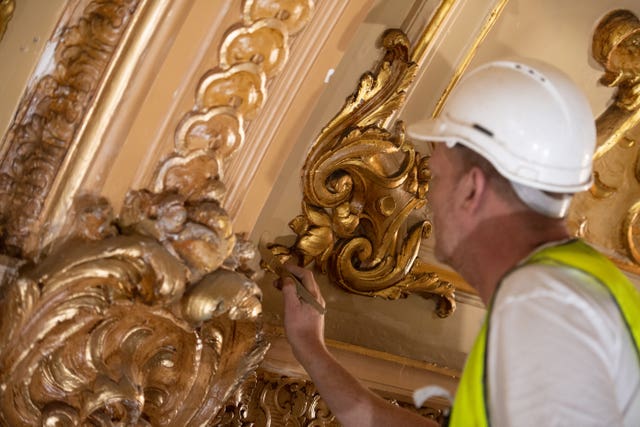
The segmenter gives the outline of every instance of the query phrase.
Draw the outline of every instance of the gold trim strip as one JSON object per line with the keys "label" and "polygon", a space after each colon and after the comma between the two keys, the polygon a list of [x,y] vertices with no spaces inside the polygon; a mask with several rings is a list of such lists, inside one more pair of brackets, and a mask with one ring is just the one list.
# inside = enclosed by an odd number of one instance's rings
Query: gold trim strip
{"label": "gold trim strip", "polygon": [[[460,370],[440,365],[434,363],[398,355],[358,345],[327,338],[325,340],[327,347],[348,353],[373,359],[396,364],[399,366],[404,366],[409,368],[413,368],[447,377],[457,379],[462,375]],[[286,340],[284,327],[273,324],[265,324],[265,333],[270,341],[274,342],[278,339]]]}
{"label": "gold trim strip", "polygon": [[470,63],[475,56],[479,47],[493,27],[509,0],[500,0],[496,6],[492,10],[488,17],[485,21],[478,36],[475,40],[463,59],[459,64],[454,74],[435,107],[432,117],[437,117],[441,111],[449,95],[468,67]]}
{"label": "gold trim strip", "polygon": [[[79,131],[71,143],[68,151],[45,199],[40,217],[55,225],[61,224],[83,184],[98,151],[109,129],[109,122],[103,118],[112,116],[120,104],[124,91],[139,65],[139,61],[153,36],[153,31],[165,15],[170,4],[163,2],[155,2],[147,0],[140,0],[137,4],[136,11],[132,14],[127,28],[123,32],[121,42],[116,45],[111,55],[111,60],[104,71],[103,77],[97,82],[93,101],[84,114],[84,121],[81,125]],[[46,227],[37,232],[40,240],[39,245],[46,245],[55,239],[60,230],[55,227]]]}
{"label": "gold trim strip", "polygon": [[420,63],[423,61],[428,49],[441,28],[444,22],[449,15],[453,6],[457,3],[458,0],[442,0],[432,18],[424,30],[424,31],[416,43],[410,57],[412,62]]}

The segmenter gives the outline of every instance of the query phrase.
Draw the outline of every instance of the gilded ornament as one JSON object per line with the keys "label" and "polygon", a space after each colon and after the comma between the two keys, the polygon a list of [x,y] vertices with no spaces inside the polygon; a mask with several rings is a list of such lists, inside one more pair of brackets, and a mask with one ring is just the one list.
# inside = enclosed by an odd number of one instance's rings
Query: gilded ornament
{"label": "gilded ornament", "polygon": [[283,22],[289,34],[293,35],[301,30],[310,21],[314,8],[314,2],[311,0],[302,1],[296,0],[247,0],[244,4],[244,12],[245,22],[252,22],[267,18],[276,18]]}
{"label": "gilded ornament", "polygon": [[[185,114],[175,133],[175,150],[157,168],[149,189],[130,191],[117,218],[106,201],[86,194],[78,199],[69,236],[51,244],[36,266],[27,263],[15,273],[4,275],[0,309],[0,424],[5,425],[207,425],[249,373],[255,370],[268,348],[260,325],[261,293],[255,282],[261,275],[256,249],[246,236],[233,233],[231,221],[224,207],[223,163],[244,142],[245,118],[252,118],[266,99],[266,79],[282,68],[288,54],[289,28],[300,29],[310,17],[299,11],[311,4],[307,0],[299,10],[294,3],[281,3],[275,17],[247,23],[246,27],[229,32],[221,50],[221,65],[201,79],[194,108]],[[0,168],[1,225],[4,248],[17,255],[38,253],[39,217],[52,183],[91,106],[104,73],[138,8],[137,0],[98,0],[89,2],[75,25],[64,27],[56,52],[54,71],[37,82],[33,95],[23,105],[8,135],[9,148]],[[251,13],[256,17],[273,7],[264,2]]]}
{"label": "gilded ornament", "polygon": [[64,158],[71,148],[76,134],[83,124],[94,94],[109,63],[138,6],[139,0],[101,0],[88,3],[76,23],[61,28],[55,51],[55,67],[35,84],[28,96],[24,98],[3,143],[6,150],[0,164],[0,245],[5,253],[19,257],[36,257],[39,250],[39,229],[43,220],[41,216],[48,194]]}
{"label": "gilded ornament", "polygon": [[[261,293],[257,285],[244,274],[210,263],[199,264],[201,274],[194,274],[184,251],[173,250],[180,239],[195,242],[194,234],[179,234],[192,221],[212,226],[203,217],[212,213],[206,210],[195,216],[179,197],[169,195],[165,197],[130,198],[128,207],[116,230],[110,208],[104,200],[84,196],[78,204],[75,233],[53,249],[50,255],[37,264],[24,266],[14,281],[4,285],[0,305],[0,419],[1,425],[102,424],[200,425],[209,422],[248,374],[256,368],[268,346],[263,337],[260,323]],[[190,258],[202,259],[203,253],[196,247]],[[205,232],[202,238],[208,246],[212,243]],[[235,258],[235,250],[228,257]]]}
{"label": "gilded ornament", "polygon": [[232,66],[228,70],[221,72],[210,72],[202,79],[197,93],[196,104],[199,110],[206,109],[218,106],[230,106],[247,119],[252,119],[263,104],[266,97],[266,78],[259,66],[251,62],[244,62]]}
{"label": "gilded ornament", "polygon": [[574,233],[580,234],[590,242],[607,249],[613,259],[622,267],[635,272],[640,272],[640,260],[637,235],[638,222],[637,201],[640,197],[640,147],[635,143],[640,135],[640,19],[628,10],[614,10],[605,15],[594,30],[592,47],[593,57],[603,66],[604,74],[600,80],[602,84],[615,88],[614,101],[596,120],[597,138],[597,148],[594,157],[594,183],[589,192],[584,192],[575,196],[569,215],[568,222]]}
{"label": "gilded ornament", "polygon": [[284,25],[279,19],[266,19],[255,22],[250,26],[237,29],[230,33],[223,42],[220,54],[220,66],[225,69],[234,63],[251,62],[259,66],[268,78],[280,72],[288,58],[289,47],[288,42],[288,34]]}
{"label": "gilded ornament", "polygon": [[[225,409],[218,414],[212,425],[221,426],[235,426],[239,427],[249,425],[272,427],[286,425],[327,427],[340,425],[321,398],[314,384],[308,380],[288,377],[260,370],[252,376],[242,386],[227,403]],[[393,404],[404,407],[428,418],[435,420],[440,423],[443,419],[442,410],[426,405],[417,410],[412,404],[393,400],[388,400]]]}
{"label": "gilded ornament", "polygon": [[416,260],[422,239],[429,236],[432,227],[428,221],[409,222],[410,215],[425,205],[429,178],[427,158],[420,156],[404,138],[404,125],[398,121],[391,131],[383,127],[395,111],[404,103],[406,88],[412,83],[417,67],[409,58],[409,44],[405,35],[397,30],[389,30],[381,37],[385,54],[377,69],[362,76],[357,89],[347,100],[341,111],[326,125],[312,146],[304,165],[302,174],[303,192],[302,214],[289,223],[298,238],[293,248],[273,246],[273,250],[283,257],[296,256],[305,266],[313,261],[341,287],[353,293],[394,299],[415,293],[438,299],[438,314],[445,316],[452,312],[454,305],[454,288]]}
{"label": "gilded ornament", "polygon": [[219,151],[220,156],[232,153],[244,142],[244,131],[242,117],[232,107],[221,106],[211,108],[201,112],[196,112],[185,115],[178,128],[175,135],[175,146],[177,153],[186,154],[196,149],[208,149]]}
{"label": "gilded ornament", "polygon": [[8,24],[12,17],[15,9],[15,0],[0,0],[0,41],[5,34]]}

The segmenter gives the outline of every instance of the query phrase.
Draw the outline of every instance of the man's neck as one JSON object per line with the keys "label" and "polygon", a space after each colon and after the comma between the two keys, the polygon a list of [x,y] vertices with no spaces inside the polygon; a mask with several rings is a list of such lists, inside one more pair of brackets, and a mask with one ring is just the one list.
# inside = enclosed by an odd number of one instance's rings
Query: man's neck
{"label": "man's neck", "polygon": [[571,238],[562,220],[545,217],[529,211],[525,211],[502,216],[496,216],[480,222],[459,247],[455,260],[455,268],[478,292],[485,305],[489,304],[496,289],[503,277],[519,263],[525,259],[537,248],[546,243],[563,240]]}

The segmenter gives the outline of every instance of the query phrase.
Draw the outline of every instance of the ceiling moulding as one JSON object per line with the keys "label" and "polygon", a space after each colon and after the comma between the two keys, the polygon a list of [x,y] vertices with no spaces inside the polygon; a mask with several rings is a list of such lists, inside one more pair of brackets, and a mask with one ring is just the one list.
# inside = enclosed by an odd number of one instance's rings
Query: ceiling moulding
{"label": "ceiling moulding", "polygon": [[46,227],[46,218],[51,205],[57,203],[51,196],[65,170],[77,160],[78,142],[92,117],[92,112],[101,97],[106,79],[112,73],[112,63],[129,31],[132,23],[143,10],[144,2],[133,0],[107,1],[73,1],[69,3],[49,44],[55,49],[51,58],[45,54],[42,59],[51,62],[39,64],[37,73],[27,89],[11,125],[2,142],[2,159],[0,165],[0,247],[3,253],[20,258],[36,258],[40,251],[40,235]]}
{"label": "ceiling moulding", "polygon": [[12,17],[15,7],[15,0],[0,0],[0,41],[1,41],[7,28],[8,24]]}
{"label": "ceiling moulding", "polygon": [[[291,18],[291,27],[288,31],[290,48],[285,70],[269,80],[269,90],[272,96],[262,99],[262,108],[250,117],[250,121],[245,127],[247,143],[239,147],[236,156],[229,160],[227,167],[228,194],[225,203],[226,208],[234,219],[239,215],[247,215],[243,207],[251,211],[265,195],[261,192],[251,192],[251,186],[259,172],[260,167],[269,151],[295,139],[291,134],[284,136],[280,132],[292,123],[300,123],[300,110],[310,111],[312,103],[316,100],[311,94],[315,88],[309,81],[309,75],[318,72],[318,59],[327,48],[327,40],[344,30],[343,25],[353,25],[370,6],[371,0],[355,2],[346,0],[321,1],[317,6],[309,1],[309,7],[313,6],[313,15],[299,12]],[[297,11],[304,11],[308,9],[304,1],[289,1],[291,8],[295,6]],[[340,55],[341,46],[336,46],[329,55]],[[240,223],[249,231],[254,224],[250,223]],[[301,101],[305,96],[309,97],[308,102],[302,105]]]}
{"label": "ceiling moulding", "polygon": [[594,182],[590,190],[576,195],[571,207],[568,222],[574,233],[601,248],[620,266],[631,273],[640,274],[640,186],[640,80],[638,64],[640,56],[640,19],[629,10],[614,10],[602,18],[595,29],[592,42],[592,55],[605,71],[599,83],[617,88],[611,104],[596,120],[597,138],[597,148],[594,157]]}
{"label": "ceiling moulding", "polygon": [[[212,425],[250,425],[270,427],[284,425],[337,427],[341,425],[331,413],[319,394],[314,384],[308,380],[301,378],[293,378],[270,373],[259,369],[230,400],[224,410],[219,413]],[[418,413],[427,418],[435,420],[440,424],[443,420],[443,410],[426,404],[417,410],[412,403],[393,399],[386,399],[392,403]]]}
{"label": "ceiling moulding", "polygon": [[[231,221],[222,204],[226,191],[222,179],[224,161],[243,143],[245,119],[251,118],[264,96],[265,81],[284,67],[287,57],[289,31],[298,31],[314,9],[311,1],[289,2],[286,9],[278,2],[244,2],[244,23],[229,30],[221,48],[221,68],[204,75],[192,110],[185,114],[175,133],[174,151],[157,166],[148,188],[129,192],[118,217],[103,197],[74,194],[81,178],[70,172],[89,164],[96,147],[77,147],[78,134],[100,132],[86,129],[108,122],[112,106],[117,105],[117,93],[103,93],[106,87],[123,87],[121,79],[134,70],[135,61],[117,59],[132,53],[165,12],[161,2],[105,0],[73,3],[64,14],[56,46],[55,67],[34,85],[5,141],[0,188],[4,251],[22,261],[22,266],[4,275],[0,297],[0,425],[69,425],[102,424],[200,425],[207,424],[263,358],[268,346],[261,328],[261,291],[254,281],[261,275],[255,246],[233,232]],[[75,200],[66,215],[71,228],[42,251],[38,236],[53,187],[62,192],[61,197]]]}

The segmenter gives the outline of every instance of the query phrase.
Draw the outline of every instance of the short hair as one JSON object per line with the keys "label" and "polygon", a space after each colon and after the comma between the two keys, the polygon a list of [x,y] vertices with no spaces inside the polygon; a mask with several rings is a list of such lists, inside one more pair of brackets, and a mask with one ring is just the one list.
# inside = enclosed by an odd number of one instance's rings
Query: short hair
{"label": "short hair", "polygon": [[462,162],[462,173],[469,171],[471,168],[476,167],[480,169],[491,183],[500,191],[500,193],[510,198],[520,201],[512,186],[510,181],[501,174],[493,165],[490,161],[471,149],[461,144],[456,144],[453,148],[457,153]]}
{"label": "short hair", "polygon": [[[516,202],[542,214],[548,217],[548,214],[543,212],[532,206],[520,197],[514,188],[513,183],[502,175],[493,165],[490,161],[471,149],[461,144],[456,144],[453,149],[457,152],[462,164],[462,168],[461,173],[464,173],[475,167],[479,168],[484,174],[489,182],[496,188],[503,199],[510,202]],[[541,191],[547,196],[556,199],[561,199],[570,195],[562,193],[556,193],[545,191]]]}

